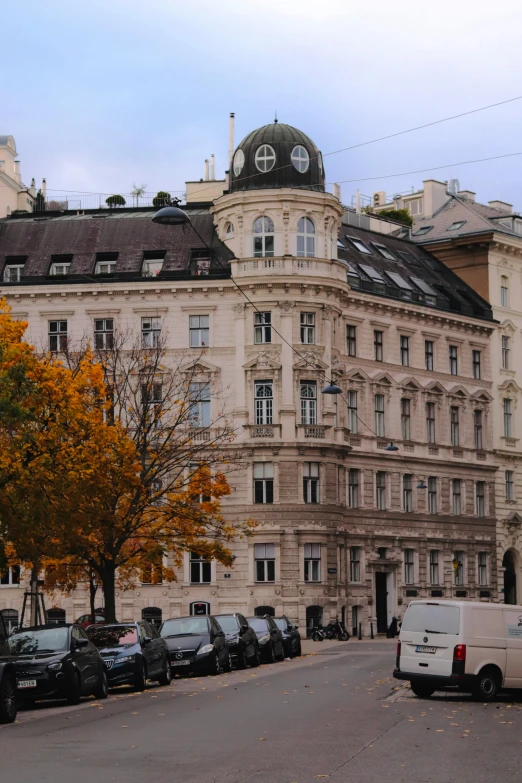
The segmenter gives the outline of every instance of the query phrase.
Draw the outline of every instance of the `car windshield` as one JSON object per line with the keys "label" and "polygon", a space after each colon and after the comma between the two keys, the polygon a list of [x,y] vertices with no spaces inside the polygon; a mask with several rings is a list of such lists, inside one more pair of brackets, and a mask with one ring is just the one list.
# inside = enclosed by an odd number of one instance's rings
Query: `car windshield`
{"label": "car windshield", "polygon": [[54,628],[37,630],[29,630],[12,635],[9,639],[9,645],[12,654],[25,654],[49,652],[57,652],[66,650],[68,647],[69,629],[66,627],[58,627]]}
{"label": "car windshield", "polygon": [[217,616],[216,619],[224,632],[236,632],[239,628],[239,624],[237,618],[232,615],[230,616]]}
{"label": "car windshield", "polygon": [[410,604],[405,615],[401,630],[406,631],[424,633],[428,632],[441,634],[458,635],[460,623],[460,610],[458,606],[453,606],[434,604]]}
{"label": "car windshield", "polygon": [[264,633],[269,632],[269,628],[267,620],[263,618],[259,618],[253,617],[255,618],[248,618],[249,623],[256,633],[261,632],[259,633]]}
{"label": "car windshield", "polygon": [[283,618],[274,618],[274,620],[277,626],[280,630],[285,631],[287,630],[287,621]]}
{"label": "car windshield", "polygon": [[100,649],[110,647],[126,647],[137,643],[137,631],[135,626],[104,626],[87,629],[87,634],[96,647]]}
{"label": "car windshield", "polygon": [[191,617],[187,618],[180,618],[165,621],[160,632],[162,637],[193,635],[199,635],[208,633],[208,621],[206,617]]}

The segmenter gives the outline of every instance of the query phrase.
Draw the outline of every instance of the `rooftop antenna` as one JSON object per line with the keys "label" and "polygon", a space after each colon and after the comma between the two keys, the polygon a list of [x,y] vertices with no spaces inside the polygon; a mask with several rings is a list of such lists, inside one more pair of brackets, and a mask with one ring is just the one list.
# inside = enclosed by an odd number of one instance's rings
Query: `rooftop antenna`
{"label": "rooftop antenna", "polygon": [[233,167],[232,166],[232,162],[234,151],[234,134],[235,116],[235,112],[230,112],[229,123],[229,168]]}

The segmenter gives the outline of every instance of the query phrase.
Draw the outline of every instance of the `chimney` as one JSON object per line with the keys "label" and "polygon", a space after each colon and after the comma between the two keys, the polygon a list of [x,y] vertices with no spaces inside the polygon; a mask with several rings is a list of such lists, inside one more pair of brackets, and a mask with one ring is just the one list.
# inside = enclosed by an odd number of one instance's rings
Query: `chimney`
{"label": "chimney", "polygon": [[44,178],[42,178],[41,189],[42,194],[44,197],[45,199],[46,195],[46,179]]}
{"label": "chimney", "polygon": [[35,179],[33,177],[31,180],[31,184],[29,189],[29,193],[34,197],[36,196]]}
{"label": "chimney", "polygon": [[424,218],[431,218],[448,200],[447,191],[447,184],[433,179],[423,181],[424,191]]}
{"label": "chimney", "polygon": [[204,176],[204,180],[207,181],[209,180],[209,163],[208,159],[205,159]]}
{"label": "chimney", "polygon": [[457,192],[457,196],[471,201],[474,202],[476,194],[474,192],[466,190],[458,190]]}
{"label": "chimney", "polygon": [[512,213],[513,209],[513,205],[503,201],[499,200],[488,201],[488,205],[493,208],[509,213]]}
{"label": "chimney", "polygon": [[333,187],[333,194],[340,202],[341,200],[341,189],[339,184],[334,182]]}
{"label": "chimney", "polygon": [[18,182],[20,182],[21,178],[20,165],[20,161],[15,159],[14,164],[14,179]]}
{"label": "chimney", "polygon": [[229,169],[232,170],[232,160],[234,152],[234,138],[235,118],[235,114],[231,111],[229,121]]}
{"label": "chimney", "polygon": [[360,214],[361,212],[360,192],[359,188],[356,191],[356,214]]}
{"label": "chimney", "polygon": [[214,154],[211,154],[210,159],[210,180],[213,181],[215,180],[215,165]]}

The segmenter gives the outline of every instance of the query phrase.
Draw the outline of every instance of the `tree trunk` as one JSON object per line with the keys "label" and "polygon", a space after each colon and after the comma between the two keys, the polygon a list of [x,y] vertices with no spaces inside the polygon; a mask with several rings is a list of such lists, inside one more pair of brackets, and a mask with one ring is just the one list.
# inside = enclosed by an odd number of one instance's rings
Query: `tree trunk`
{"label": "tree trunk", "polygon": [[94,572],[91,572],[89,582],[90,604],[91,623],[95,624],[95,599],[98,586]]}
{"label": "tree trunk", "polygon": [[110,623],[117,623],[115,611],[115,573],[116,569],[112,564],[106,565],[101,574],[104,595],[105,613],[105,622]]}

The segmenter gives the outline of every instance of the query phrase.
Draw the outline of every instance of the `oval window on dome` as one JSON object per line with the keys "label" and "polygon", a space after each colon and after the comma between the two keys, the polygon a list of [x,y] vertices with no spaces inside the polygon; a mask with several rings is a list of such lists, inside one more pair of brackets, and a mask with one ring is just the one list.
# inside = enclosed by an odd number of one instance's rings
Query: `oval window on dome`
{"label": "oval window on dome", "polygon": [[308,170],[309,166],[309,155],[307,151],[304,146],[300,145],[296,145],[293,149],[291,155],[291,160],[293,165],[300,173],[304,173]]}
{"label": "oval window on dome", "polygon": [[242,149],[237,149],[237,150],[234,156],[233,163],[233,169],[235,177],[239,175],[243,169],[245,161],[245,157]]}
{"label": "oval window on dome", "polygon": [[261,145],[255,153],[255,165],[260,172],[265,173],[271,170],[274,166],[276,161],[276,157],[274,149],[269,145]]}
{"label": "oval window on dome", "polygon": [[320,151],[319,151],[317,155],[317,160],[320,174],[324,176],[324,168],[322,155]]}

